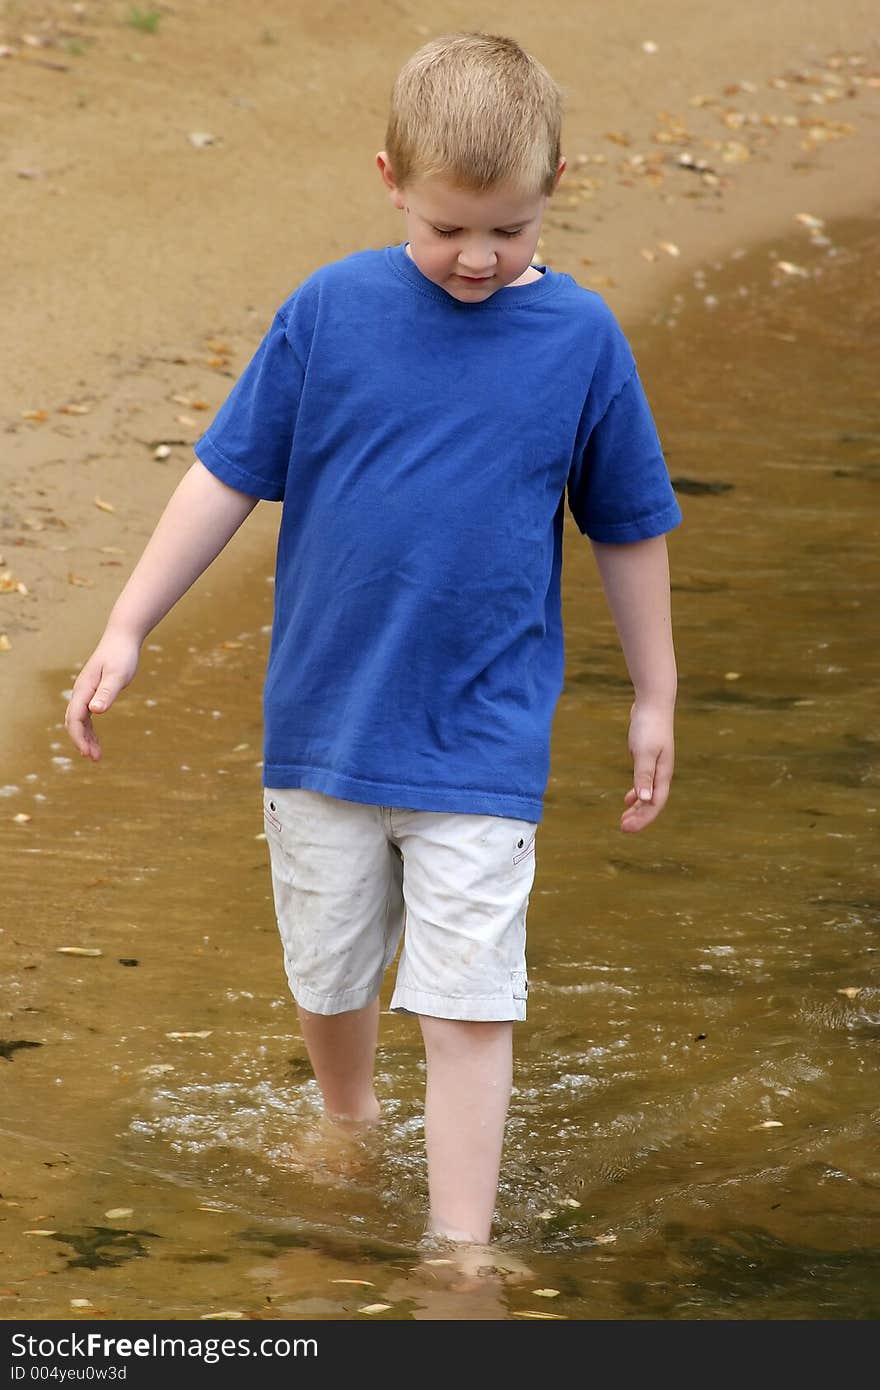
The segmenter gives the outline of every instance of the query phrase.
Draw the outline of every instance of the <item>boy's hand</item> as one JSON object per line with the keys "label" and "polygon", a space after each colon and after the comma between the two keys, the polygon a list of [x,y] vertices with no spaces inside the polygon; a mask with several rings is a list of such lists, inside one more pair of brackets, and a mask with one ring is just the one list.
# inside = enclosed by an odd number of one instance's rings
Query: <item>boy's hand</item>
{"label": "boy's hand", "polygon": [[81,754],[95,761],[100,759],[102,751],[92,723],[92,714],[104,713],[112,704],[117,696],[133,679],[138,665],[140,645],[135,639],[117,634],[106,633],[75,681],[65,717],[67,732]]}
{"label": "boy's hand", "polygon": [[629,747],[633,759],[634,773],[633,787],[625,794],[626,808],[621,818],[620,827],[623,832],[635,833],[644,829],[659,815],[667,802],[674,763],[673,710],[670,706],[637,701],[632,705],[629,734]]}

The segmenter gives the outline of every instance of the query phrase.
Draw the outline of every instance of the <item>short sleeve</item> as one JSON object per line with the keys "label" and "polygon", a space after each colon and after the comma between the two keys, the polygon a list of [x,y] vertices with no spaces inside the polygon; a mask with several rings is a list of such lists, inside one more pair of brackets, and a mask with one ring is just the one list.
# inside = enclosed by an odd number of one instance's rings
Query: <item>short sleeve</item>
{"label": "short sleeve", "polygon": [[291,342],[286,315],[279,309],[271,326],[249,364],[235,385],[210,426],[194,445],[195,453],[202,463],[223,482],[248,495],[267,500],[283,500],[304,374],[298,356]]}
{"label": "short sleeve", "polygon": [[663,534],[679,524],[682,515],[670,481],[657,430],[635,365],[589,433],[584,447],[567,480],[569,504],[578,528],[592,540],[608,543],[632,542]]}

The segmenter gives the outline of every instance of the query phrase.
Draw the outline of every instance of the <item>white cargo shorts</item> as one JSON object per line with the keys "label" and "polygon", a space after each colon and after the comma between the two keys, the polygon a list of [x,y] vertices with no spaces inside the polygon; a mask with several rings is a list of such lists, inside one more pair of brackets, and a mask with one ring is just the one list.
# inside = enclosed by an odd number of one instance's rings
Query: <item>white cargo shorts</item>
{"label": "white cargo shorts", "polygon": [[525,1020],[528,985],[525,954],[527,906],[535,872],[536,823],[493,816],[420,811],[349,802],[304,789],[264,789],[264,823],[269,848],[275,905],[289,987],[296,1001],[309,1011],[329,1015],[362,1008],[378,995],[386,971],[404,938],[390,1008],[396,1012],[473,1021]]}

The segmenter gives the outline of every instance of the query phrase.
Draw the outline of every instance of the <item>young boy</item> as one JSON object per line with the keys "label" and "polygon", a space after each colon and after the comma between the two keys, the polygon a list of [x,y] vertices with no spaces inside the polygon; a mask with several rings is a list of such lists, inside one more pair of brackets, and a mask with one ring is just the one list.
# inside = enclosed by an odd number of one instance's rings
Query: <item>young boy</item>
{"label": "young boy", "polygon": [[526,1015],[525,920],[549,761],[550,727],[563,673],[559,578],[565,500],[593,546],[635,692],[629,733],[634,772],[620,827],[634,833],[651,824],[666,802],[672,770],[675,679],[665,535],[681,518],[627,340],[599,296],[533,260],[547,201],[563,171],[560,92],[544,68],[509,38],[460,33],[430,42],[403,67],[394,87],[386,147],[376,158],[383,183],[407,224],[404,244],[354,254],[312,274],[281,308],[260,347],[196,449],[197,461],[175,491],[72,693],[66,725],[83,756],[101,757],[91,715],[105,712],[134,676],[143,640],[220,551],[261,498],[282,501],[273,630],[265,690],[264,812],[286,971],[327,1115],[346,1126],[369,1124],[380,1114],[373,1083],[380,985],[403,939],[391,1009],[418,1015],[427,1055],[425,1118],[431,1233],[468,1247],[489,1241],[512,1076],[512,1023]]}

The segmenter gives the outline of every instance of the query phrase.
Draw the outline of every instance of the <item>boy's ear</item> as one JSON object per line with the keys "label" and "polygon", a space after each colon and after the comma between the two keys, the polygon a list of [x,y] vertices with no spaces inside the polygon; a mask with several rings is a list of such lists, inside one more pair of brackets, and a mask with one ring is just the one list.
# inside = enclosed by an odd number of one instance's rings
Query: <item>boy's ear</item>
{"label": "boy's ear", "polygon": [[564,156],[560,158],[556,173],[553,191],[555,191],[567,166],[567,161]]}
{"label": "boy's ear", "polygon": [[376,161],[383,183],[388,191],[390,199],[394,207],[403,210],[405,206],[405,202],[402,190],[395,183],[393,172],[386,151],[379,151],[376,156]]}

